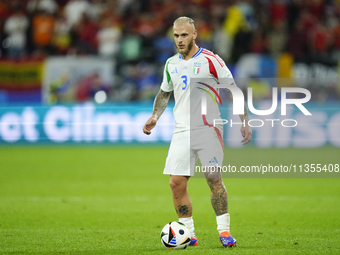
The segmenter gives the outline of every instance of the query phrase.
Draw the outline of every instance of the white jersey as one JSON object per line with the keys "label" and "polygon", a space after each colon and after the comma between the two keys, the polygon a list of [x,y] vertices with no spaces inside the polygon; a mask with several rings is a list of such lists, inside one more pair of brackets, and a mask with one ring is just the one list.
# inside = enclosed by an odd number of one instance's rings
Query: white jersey
{"label": "white jersey", "polygon": [[[220,99],[218,90],[215,86],[221,78],[230,78],[230,84],[233,83],[232,75],[222,59],[217,55],[201,47],[192,58],[185,61],[179,53],[167,60],[164,70],[163,81],[161,85],[161,89],[166,92],[174,91],[175,105],[173,111],[175,119],[175,128],[174,133],[200,128],[212,127],[214,119],[220,119],[220,113],[218,109],[218,104],[222,104]],[[207,107],[207,114],[202,114],[202,98],[206,97]],[[220,125],[219,129],[223,129]]]}

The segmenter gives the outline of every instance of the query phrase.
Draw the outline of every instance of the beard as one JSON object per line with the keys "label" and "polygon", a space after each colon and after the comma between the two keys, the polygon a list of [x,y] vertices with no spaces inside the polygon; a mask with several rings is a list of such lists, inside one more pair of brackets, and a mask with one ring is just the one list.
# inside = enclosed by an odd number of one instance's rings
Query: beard
{"label": "beard", "polygon": [[[193,38],[192,38],[189,43],[187,47],[184,49],[179,49],[178,45],[176,45],[177,51],[181,54],[185,56],[185,55],[189,55],[188,54],[192,48],[193,46]],[[185,52],[180,52],[183,51]]]}

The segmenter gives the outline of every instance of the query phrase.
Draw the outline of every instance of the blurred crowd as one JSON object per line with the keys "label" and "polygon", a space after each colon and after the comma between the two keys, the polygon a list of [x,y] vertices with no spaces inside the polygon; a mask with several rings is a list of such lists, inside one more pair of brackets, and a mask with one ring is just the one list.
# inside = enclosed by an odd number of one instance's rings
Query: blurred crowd
{"label": "blurred crowd", "polygon": [[243,54],[250,53],[266,54],[275,57],[285,52],[291,53],[296,60],[301,60],[317,58],[332,61],[338,60],[340,55],[340,0],[171,0],[5,0],[0,0],[0,49],[1,58],[17,59],[26,57],[35,58],[42,58],[53,55],[97,55],[116,60],[116,93],[112,93],[112,99],[131,100],[147,100],[153,97],[161,81],[163,66],[167,58],[175,53],[171,32],[172,23],[178,16],[188,16],[194,19],[199,36],[197,42],[199,46],[212,50],[223,58],[227,64],[235,64]]}

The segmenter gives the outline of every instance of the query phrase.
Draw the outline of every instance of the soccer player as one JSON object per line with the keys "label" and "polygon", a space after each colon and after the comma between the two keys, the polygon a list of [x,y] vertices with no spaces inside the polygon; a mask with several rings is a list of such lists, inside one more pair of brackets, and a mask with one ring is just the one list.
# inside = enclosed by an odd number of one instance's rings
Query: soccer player
{"label": "soccer player", "polygon": [[[236,241],[230,234],[230,216],[228,212],[228,198],[226,189],[222,179],[221,171],[211,171],[214,167],[221,168],[224,154],[222,134],[223,126],[213,125],[212,120],[201,114],[200,99],[200,93],[207,91],[209,95],[219,98],[217,92],[211,84],[196,82],[197,78],[203,81],[210,78],[219,83],[219,80],[229,78],[230,84],[235,85],[231,73],[221,58],[213,53],[196,45],[197,32],[192,19],[187,17],[181,17],[174,21],[173,28],[174,42],[178,53],[167,60],[164,70],[163,81],[154,102],[152,115],[146,122],[143,128],[145,134],[149,135],[166,108],[171,92],[174,91],[175,105],[173,111],[175,119],[175,127],[164,170],[164,174],[170,175],[170,185],[172,192],[174,206],[180,221],[186,225],[191,232],[191,240],[190,245],[194,246],[198,244],[194,228],[194,222],[192,216],[192,204],[187,189],[188,179],[192,176],[197,157],[201,160],[202,166],[208,167],[205,176],[211,191],[211,203],[216,215],[217,227],[223,247],[236,246]],[[246,107],[244,105],[244,114],[240,116],[242,122],[241,133],[244,138],[241,142],[246,145],[251,139],[252,131],[248,124],[249,120]],[[231,101],[233,98],[231,91],[227,89]],[[193,119],[193,115],[200,115],[199,120]],[[199,85],[205,88],[195,89]],[[213,117],[218,117],[215,110]]]}

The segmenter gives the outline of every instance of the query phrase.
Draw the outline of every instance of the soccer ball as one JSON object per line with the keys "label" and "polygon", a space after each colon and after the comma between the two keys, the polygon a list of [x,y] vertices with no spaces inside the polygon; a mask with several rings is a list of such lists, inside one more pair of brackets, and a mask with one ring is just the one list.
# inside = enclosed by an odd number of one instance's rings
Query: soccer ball
{"label": "soccer ball", "polygon": [[182,223],[176,221],[172,221],[165,225],[161,232],[161,241],[165,248],[168,249],[185,249],[190,243],[191,237],[189,229]]}

